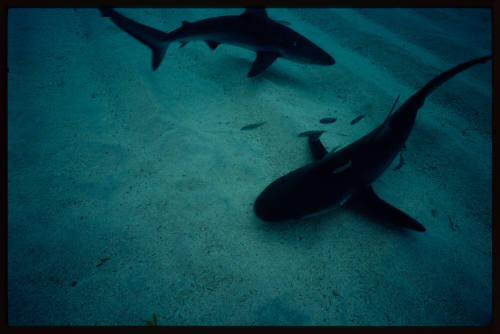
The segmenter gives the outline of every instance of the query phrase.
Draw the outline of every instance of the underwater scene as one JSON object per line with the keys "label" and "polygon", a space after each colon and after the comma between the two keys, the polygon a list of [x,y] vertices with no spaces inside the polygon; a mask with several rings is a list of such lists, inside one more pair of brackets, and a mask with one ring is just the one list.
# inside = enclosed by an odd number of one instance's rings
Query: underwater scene
{"label": "underwater scene", "polygon": [[491,10],[486,8],[63,8],[9,8],[7,28],[8,167],[7,300],[9,325],[114,325],[155,326],[184,325],[391,326],[486,326],[492,322],[492,43]]}

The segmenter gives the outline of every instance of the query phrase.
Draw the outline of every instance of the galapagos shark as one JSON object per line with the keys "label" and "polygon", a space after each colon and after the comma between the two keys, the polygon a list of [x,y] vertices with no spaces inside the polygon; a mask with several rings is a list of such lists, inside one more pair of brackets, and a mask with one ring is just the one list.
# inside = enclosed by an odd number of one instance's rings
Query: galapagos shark
{"label": "galapagos shark", "polygon": [[257,56],[247,77],[253,77],[267,69],[277,58],[283,58],[297,62],[321,65],[332,65],[336,62],[329,54],[300,34],[280,23],[269,18],[264,8],[250,8],[240,15],[221,16],[193,22],[183,22],[181,27],[173,31],[166,33],[127,18],[111,8],[100,8],[102,16],[109,17],[119,27],[152,49],[153,53],[153,71],[158,68],[170,43],[176,41],[181,42],[180,48],[184,46],[190,41],[197,40],[204,40],[213,51],[219,44],[224,43],[231,44],[257,52]]}
{"label": "galapagos shark", "polygon": [[343,206],[347,202],[358,202],[354,207],[366,209],[382,217],[385,221],[418,231],[425,231],[425,227],[405,213],[379,198],[371,187],[371,183],[375,180],[386,170],[402,148],[412,129],[418,111],[423,105],[427,96],[450,78],[476,64],[485,62],[491,59],[491,55],[468,61],[443,72],[414,94],[392,114],[392,109],[383,123],[361,138],[338,151],[328,153],[319,138],[323,131],[308,132],[308,140],[314,161],[275,180],[259,195],[254,204],[254,212],[263,221],[278,221],[302,218]]}

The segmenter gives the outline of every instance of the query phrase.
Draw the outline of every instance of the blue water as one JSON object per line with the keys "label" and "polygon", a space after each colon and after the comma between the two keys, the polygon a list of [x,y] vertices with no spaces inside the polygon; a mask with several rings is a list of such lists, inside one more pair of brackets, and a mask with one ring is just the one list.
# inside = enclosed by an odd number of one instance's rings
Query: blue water
{"label": "blue water", "polygon": [[[489,325],[492,313],[491,184],[492,64],[479,64],[449,80],[426,100],[403,152],[404,165],[395,171],[399,157],[373,185],[380,196],[416,219],[428,229],[423,233],[389,228],[353,210],[340,209],[297,222],[272,225],[257,219],[252,208],[257,195],[273,180],[312,161],[306,139],[296,135],[308,130],[327,130],[321,137],[327,149],[348,145],[382,123],[399,93],[399,104],[441,72],[470,59],[491,54],[491,12],[487,9],[347,9],[299,9],[269,8],[270,18],[290,22],[288,26],[313,41],[337,60],[334,66],[310,65],[279,59],[257,77],[247,78],[256,53],[224,43],[212,51],[204,42],[192,42],[182,48],[172,43],[159,69],[151,70],[151,51],[94,9],[8,9],[8,321],[10,325],[148,325],[156,318],[157,325]],[[163,31],[177,30],[183,20],[191,22],[215,16],[241,14],[243,9],[174,9],[117,9],[122,14]],[[318,122],[327,116],[338,119],[330,125]],[[244,132],[241,127],[261,122],[265,124]],[[362,114],[366,116],[352,126],[350,121]]]}

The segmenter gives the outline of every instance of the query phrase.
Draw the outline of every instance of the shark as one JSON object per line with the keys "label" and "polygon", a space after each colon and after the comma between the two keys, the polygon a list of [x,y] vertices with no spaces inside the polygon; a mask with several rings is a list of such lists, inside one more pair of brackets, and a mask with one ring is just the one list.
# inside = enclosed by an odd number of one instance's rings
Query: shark
{"label": "shark", "polygon": [[411,96],[393,113],[397,99],[385,120],[377,127],[356,141],[337,151],[328,152],[319,139],[323,131],[307,131],[309,145],[314,161],[277,179],[266,187],[254,202],[254,211],[257,217],[265,221],[275,222],[309,217],[352,203],[355,208],[364,209],[389,223],[413,230],[422,232],[426,230],[424,226],[406,213],[393,206],[378,196],[371,185],[389,166],[404,146],[415,122],[418,110],[423,106],[428,95],[452,77],[478,63],[484,63],[491,59],[491,55],[474,59],[456,66],[440,74]]}
{"label": "shark", "polygon": [[253,77],[263,72],[278,58],[284,58],[295,62],[320,65],[332,65],[336,62],[327,52],[297,32],[283,24],[269,18],[265,8],[247,8],[242,15],[232,15],[215,17],[193,22],[183,21],[181,27],[168,33],[156,29],[127,18],[111,8],[99,8],[102,16],[108,17],[119,27],[150,48],[153,54],[152,61],[153,71],[159,67],[164,57],[169,44],[175,41],[181,42],[180,47],[184,47],[190,41],[203,40],[213,51],[222,43],[224,43],[240,47],[256,52],[256,56],[247,77]]}

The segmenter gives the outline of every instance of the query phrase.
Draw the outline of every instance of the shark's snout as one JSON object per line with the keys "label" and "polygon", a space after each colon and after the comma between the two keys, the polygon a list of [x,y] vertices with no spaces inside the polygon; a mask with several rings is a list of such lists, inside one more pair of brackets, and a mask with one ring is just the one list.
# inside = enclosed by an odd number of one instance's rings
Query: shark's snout
{"label": "shark's snout", "polygon": [[254,203],[254,212],[257,217],[264,221],[271,222],[275,222],[291,218],[286,210],[282,210],[279,204],[281,201],[274,196],[273,192],[267,188],[259,195]]}
{"label": "shark's snout", "polygon": [[327,53],[321,50],[321,53],[318,53],[318,56],[313,59],[313,63],[319,65],[331,65],[335,64],[335,62],[334,58]]}
{"label": "shark's snout", "polygon": [[258,218],[259,218],[264,221],[275,221],[277,217],[276,216],[273,212],[268,206],[266,201],[261,194],[256,200],[254,203],[254,212]]}

